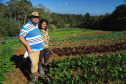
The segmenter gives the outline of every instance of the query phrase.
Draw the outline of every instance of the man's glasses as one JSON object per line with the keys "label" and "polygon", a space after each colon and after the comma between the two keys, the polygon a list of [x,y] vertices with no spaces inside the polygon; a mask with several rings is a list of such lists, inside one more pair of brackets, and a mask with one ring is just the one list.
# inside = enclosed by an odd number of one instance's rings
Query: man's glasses
{"label": "man's glasses", "polygon": [[39,20],[39,17],[37,16],[33,16],[33,18],[38,18]]}

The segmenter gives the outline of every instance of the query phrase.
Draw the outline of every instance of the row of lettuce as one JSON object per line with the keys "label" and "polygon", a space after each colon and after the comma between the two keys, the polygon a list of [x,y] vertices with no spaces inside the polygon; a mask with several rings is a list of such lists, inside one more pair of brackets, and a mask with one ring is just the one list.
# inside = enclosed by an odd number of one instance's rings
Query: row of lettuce
{"label": "row of lettuce", "polygon": [[82,32],[87,31],[96,31],[94,30],[83,28],[62,28],[60,29],[53,30],[50,32],[56,32],[69,31],[78,31],[76,32],[80,31],[84,31]]}
{"label": "row of lettuce", "polygon": [[[116,32],[104,34],[91,35],[81,36],[68,37],[64,38],[50,38],[50,42],[59,41],[65,41],[78,40],[91,39],[95,39],[106,38],[110,38],[122,36],[126,36],[126,31],[119,31],[121,32]],[[19,41],[18,36],[14,37],[1,37],[0,42],[3,44],[9,43],[14,41],[18,41],[18,39]]]}
{"label": "row of lettuce", "polygon": [[50,40],[51,42],[56,41],[65,41],[78,40],[91,39],[91,40],[95,39],[106,38],[110,38],[122,36],[126,36],[126,31],[121,31],[119,32],[115,32],[103,34],[91,35],[81,36],[77,36],[64,38],[51,38]]}
{"label": "row of lettuce", "polygon": [[61,58],[62,59],[57,59],[49,64],[50,65],[49,70],[48,74],[47,72],[47,77],[45,79],[38,81],[39,83],[44,84],[90,84],[102,84],[106,83],[119,84],[125,84],[126,82],[126,54],[124,53],[114,54],[112,53],[107,55],[93,56],[94,55],[89,56],[83,55],[76,57],[72,57],[72,56],[67,59]]}

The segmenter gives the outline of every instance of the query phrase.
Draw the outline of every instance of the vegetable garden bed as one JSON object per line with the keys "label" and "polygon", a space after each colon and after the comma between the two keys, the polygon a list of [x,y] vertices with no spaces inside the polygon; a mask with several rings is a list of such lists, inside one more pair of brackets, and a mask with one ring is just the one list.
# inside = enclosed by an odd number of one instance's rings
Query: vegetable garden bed
{"label": "vegetable garden bed", "polygon": [[110,52],[114,52],[119,51],[126,50],[126,42],[121,42],[123,43],[115,43],[115,45],[111,45],[107,46],[103,45],[97,46],[91,46],[87,47],[85,46],[73,47],[75,48],[69,47],[63,47],[62,49],[58,48],[53,48],[52,51],[53,52],[59,56],[63,56],[64,55],[68,56],[73,55],[74,57],[74,55],[89,54],[93,52],[95,53],[96,52],[101,53]]}
{"label": "vegetable garden bed", "polygon": [[122,53],[116,54],[111,54],[113,53],[106,55],[94,56],[90,55],[92,56],[81,55],[81,57],[71,57],[71,55],[68,59],[60,58],[62,59],[57,59],[49,64],[50,66],[49,71],[47,73],[47,77],[43,79],[45,81],[38,81],[39,83],[48,84],[84,84],[91,83],[89,84],[104,83],[110,83],[115,84],[119,83],[122,84],[126,83],[126,54]]}

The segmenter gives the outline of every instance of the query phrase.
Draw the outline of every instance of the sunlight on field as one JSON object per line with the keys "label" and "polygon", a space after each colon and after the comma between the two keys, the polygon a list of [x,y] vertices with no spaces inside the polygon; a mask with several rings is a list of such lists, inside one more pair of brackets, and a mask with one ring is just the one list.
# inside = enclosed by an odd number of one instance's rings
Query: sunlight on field
{"label": "sunlight on field", "polygon": [[[49,80],[44,82],[49,83],[51,81],[56,84],[57,83],[73,83],[71,82],[78,83],[89,83],[89,81],[92,83],[99,83],[108,82],[108,80],[112,83],[117,83],[117,82],[121,83],[125,82],[121,79],[124,79],[125,75],[121,73],[123,73],[125,69],[121,68],[123,67],[126,68],[126,63],[124,63],[126,55],[126,31],[119,32],[111,31],[92,30],[88,29],[78,28],[65,28],[61,29],[58,29],[49,31],[50,41],[49,45],[50,53],[49,63],[50,67],[48,72],[46,73],[47,78],[43,77],[43,79],[36,81],[43,84],[44,83],[40,80]],[[1,43],[5,43],[0,46],[0,50],[1,58],[7,61],[3,62],[0,60],[1,66],[6,65],[6,67],[2,67],[3,71],[0,72],[0,73],[4,73],[7,71],[9,71],[13,73],[13,74],[19,72],[16,68],[17,72],[12,72],[11,68],[9,68],[13,66],[13,62],[9,60],[11,59],[15,56],[14,51],[17,56],[23,55],[26,50],[22,43],[19,41],[17,37],[10,38],[5,37],[4,39],[4,36],[2,40],[1,38]],[[116,71],[121,70],[121,71],[117,73],[123,78],[119,79],[119,77],[115,75],[114,76],[114,72],[118,72]],[[19,63],[23,63],[23,60],[19,59]],[[28,64],[24,64],[26,65],[20,67],[27,67]],[[0,77],[5,80],[3,75]],[[118,66],[115,70],[114,66]],[[6,73],[4,77],[8,77]],[[113,76],[116,81],[113,81]],[[12,80],[8,79],[9,82],[10,80],[13,84]],[[4,81],[3,83],[9,83],[5,81]],[[111,77],[110,73],[112,73],[113,74]],[[21,75],[23,78],[24,79],[24,75]],[[105,65],[107,61],[108,65]],[[111,63],[115,64],[111,66]],[[23,80],[26,82],[29,80]],[[106,72],[108,73],[110,74],[106,74]],[[109,79],[106,77],[110,77]],[[17,65],[16,62],[15,65]],[[7,66],[8,69],[6,69]],[[11,75],[8,76],[11,77]],[[105,68],[110,68],[108,69]],[[72,79],[77,79],[75,80]]]}

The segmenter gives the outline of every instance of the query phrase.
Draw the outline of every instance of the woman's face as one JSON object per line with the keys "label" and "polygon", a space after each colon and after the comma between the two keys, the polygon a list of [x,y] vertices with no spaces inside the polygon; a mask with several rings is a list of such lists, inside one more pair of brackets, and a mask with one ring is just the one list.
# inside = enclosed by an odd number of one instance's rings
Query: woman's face
{"label": "woman's face", "polygon": [[47,25],[46,22],[43,22],[41,25],[42,28],[45,29]]}

